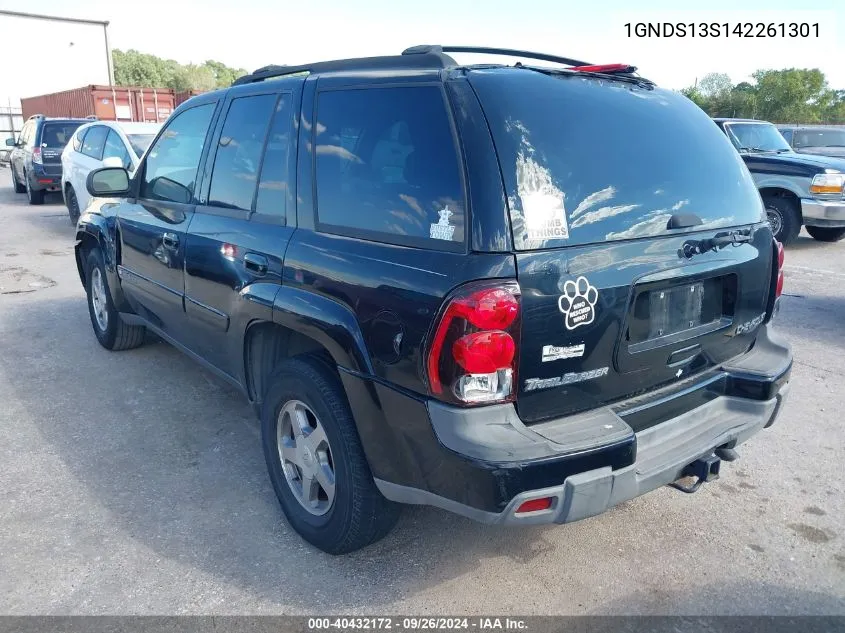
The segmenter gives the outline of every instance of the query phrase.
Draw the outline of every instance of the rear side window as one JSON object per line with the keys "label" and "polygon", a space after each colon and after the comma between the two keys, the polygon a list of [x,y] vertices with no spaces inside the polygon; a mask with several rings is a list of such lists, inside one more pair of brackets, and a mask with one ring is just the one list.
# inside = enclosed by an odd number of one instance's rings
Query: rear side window
{"label": "rear side window", "polygon": [[[760,196],[740,156],[714,122],[689,100],[672,91],[577,76],[551,76],[529,70],[502,69],[474,71],[469,78],[478,95],[492,132],[506,188],[515,245],[524,250],[668,235],[682,231],[728,227],[759,222],[764,218]],[[674,214],[695,214],[702,224],[682,229],[668,229],[668,223]]]}
{"label": "rear side window", "polygon": [[50,148],[64,148],[68,143],[75,132],[82,123],[59,123],[45,122],[41,134],[41,145]]}
{"label": "rear side window", "polygon": [[89,128],[86,129],[78,131],[73,135],[72,144],[73,142],[73,149],[80,152],[85,134]]}
{"label": "rear side window", "polygon": [[255,209],[257,214],[277,218],[284,222],[286,217],[287,196],[289,192],[289,160],[292,122],[291,99],[290,94],[282,94],[277,102],[263,160]]}
{"label": "rear side window", "polygon": [[454,250],[463,250],[465,217],[464,196],[456,146],[440,86],[409,86],[402,87],[332,90],[319,93],[315,128],[317,213],[319,230],[403,245]]}
{"label": "rear side window", "polygon": [[250,212],[256,186],[261,155],[267,131],[278,95],[274,94],[266,94],[237,98],[231,102],[218,143],[211,180],[208,205]]}
{"label": "rear side window", "polygon": [[146,154],[144,177],[141,183],[140,196],[142,198],[180,203],[190,203],[193,197],[196,176],[205,141],[215,109],[215,104],[204,104],[183,111],[168,121],[165,128]]}
{"label": "rear side window", "polygon": [[125,144],[118,134],[113,130],[109,130],[103,153],[103,161],[107,158],[118,158],[124,167],[128,169],[132,164]]}
{"label": "rear side window", "polygon": [[97,160],[101,159],[103,155],[103,150],[109,130],[103,126],[96,126],[89,129],[82,143],[81,153]]}

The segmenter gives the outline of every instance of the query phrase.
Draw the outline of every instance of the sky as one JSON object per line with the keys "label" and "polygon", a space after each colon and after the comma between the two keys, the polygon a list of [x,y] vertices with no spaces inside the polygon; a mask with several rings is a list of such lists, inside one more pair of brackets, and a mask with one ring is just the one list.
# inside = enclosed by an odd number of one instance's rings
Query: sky
{"label": "sky", "polygon": [[[734,1],[599,0],[567,4],[559,0],[430,0],[410,2],[403,0],[312,0],[298,3],[287,0],[144,0],[138,3],[107,0],[39,0],[37,7],[21,0],[0,0],[0,8],[108,21],[112,48],[133,48],[184,63],[212,59],[251,70],[271,63],[296,64],[328,59],[396,53],[413,44],[433,43],[490,46],[540,51],[598,63],[624,62],[637,66],[641,74],[663,86],[680,90],[710,72],[726,72],[734,82],[749,80],[755,69],[821,68],[833,88],[845,88],[845,3],[832,0],[761,0]],[[5,51],[15,50],[16,37],[26,53],[29,68],[44,66],[54,70],[47,76],[9,67],[8,56],[0,70],[0,98],[10,95],[24,96],[106,81],[102,29],[27,22],[31,28],[21,29],[22,21],[0,16]],[[639,38],[627,33],[626,22],[699,22],[803,22],[819,24],[819,37],[800,39],[718,38]],[[454,55],[461,62],[488,61],[474,56]],[[33,45],[33,31],[50,34]]]}

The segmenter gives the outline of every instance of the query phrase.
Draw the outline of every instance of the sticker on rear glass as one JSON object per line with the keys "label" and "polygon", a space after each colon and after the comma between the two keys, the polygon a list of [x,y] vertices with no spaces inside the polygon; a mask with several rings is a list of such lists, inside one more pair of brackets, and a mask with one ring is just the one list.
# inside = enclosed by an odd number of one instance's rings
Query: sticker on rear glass
{"label": "sticker on rear glass", "polygon": [[449,221],[450,217],[455,214],[447,206],[439,211],[439,219],[438,223],[430,225],[430,238],[451,241],[455,230],[455,226],[450,224]]}
{"label": "sticker on rear glass", "polygon": [[516,173],[517,185],[517,192],[521,201],[527,239],[536,240],[569,239],[569,232],[564,203],[564,194],[554,183],[549,170],[534,159],[533,150],[526,153],[520,152],[517,157]]}
{"label": "sticker on rear glass", "polygon": [[573,330],[579,326],[591,324],[595,317],[595,306],[598,296],[598,290],[584,277],[580,275],[576,281],[567,280],[564,286],[564,293],[559,297],[558,304],[560,311],[564,314],[565,325],[568,330]]}
{"label": "sticker on rear glass", "polygon": [[599,378],[608,375],[609,367],[603,367],[601,368],[583,372],[567,373],[563,375],[545,379],[535,378],[530,378],[525,381],[524,391],[531,391],[552,388]]}
{"label": "sticker on rear glass", "polygon": [[547,362],[564,359],[568,359],[582,357],[584,354],[585,348],[584,344],[562,347],[547,345],[542,347],[542,362]]}

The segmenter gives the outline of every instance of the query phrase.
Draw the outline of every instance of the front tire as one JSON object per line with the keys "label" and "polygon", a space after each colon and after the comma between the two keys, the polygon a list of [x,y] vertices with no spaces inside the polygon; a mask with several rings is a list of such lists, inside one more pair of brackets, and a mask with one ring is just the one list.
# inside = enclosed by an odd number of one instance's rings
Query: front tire
{"label": "front tire", "polygon": [[35,190],[33,189],[29,178],[26,173],[24,175],[26,191],[30,205],[43,205],[45,194],[44,190]]}
{"label": "front tire", "polygon": [[768,220],[775,238],[785,246],[793,242],[800,232],[802,221],[799,211],[795,202],[788,198],[776,196],[765,196],[763,200]]}
{"label": "front tire", "polygon": [[128,325],[121,318],[112,301],[102,254],[99,249],[94,249],[88,254],[87,261],[86,287],[88,300],[89,313],[94,332],[100,344],[105,348],[112,351],[117,351],[135,348],[143,344],[146,330],[143,326]]}
{"label": "front tire", "polygon": [[396,523],[401,507],[384,498],[375,485],[340,380],[325,364],[314,358],[293,358],[285,361],[277,368],[264,399],[261,413],[262,443],[271,481],[284,513],[293,529],[308,542],[329,554],[345,554],[364,547],[384,537]]}
{"label": "front tire", "polygon": [[819,241],[828,242],[836,242],[842,240],[845,235],[845,228],[818,227],[814,226],[806,226],[805,228],[810,236]]}
{"label": "front tire", "polygon": [[75,226],[78,222],[80,215],[80,209],[78,199],[72,186],[68,184],[66,191],[66,205],[68,209],[69,216],[71,223]]}

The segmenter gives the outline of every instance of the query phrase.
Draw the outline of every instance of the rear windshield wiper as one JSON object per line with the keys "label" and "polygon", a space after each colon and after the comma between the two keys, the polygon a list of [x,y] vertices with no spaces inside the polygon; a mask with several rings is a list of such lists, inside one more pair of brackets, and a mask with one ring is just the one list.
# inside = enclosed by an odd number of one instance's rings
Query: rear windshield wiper
{"label": "rear windshield wiper", "polygon": [[684,244],[680,254],[689,259],[696,255],[711,251],[717,251],[729,245],[737,245],[752,241],[751,229],[740,229],[733,231],[719,233],[712,238],[707,238],[700,240],[688,240]]}

